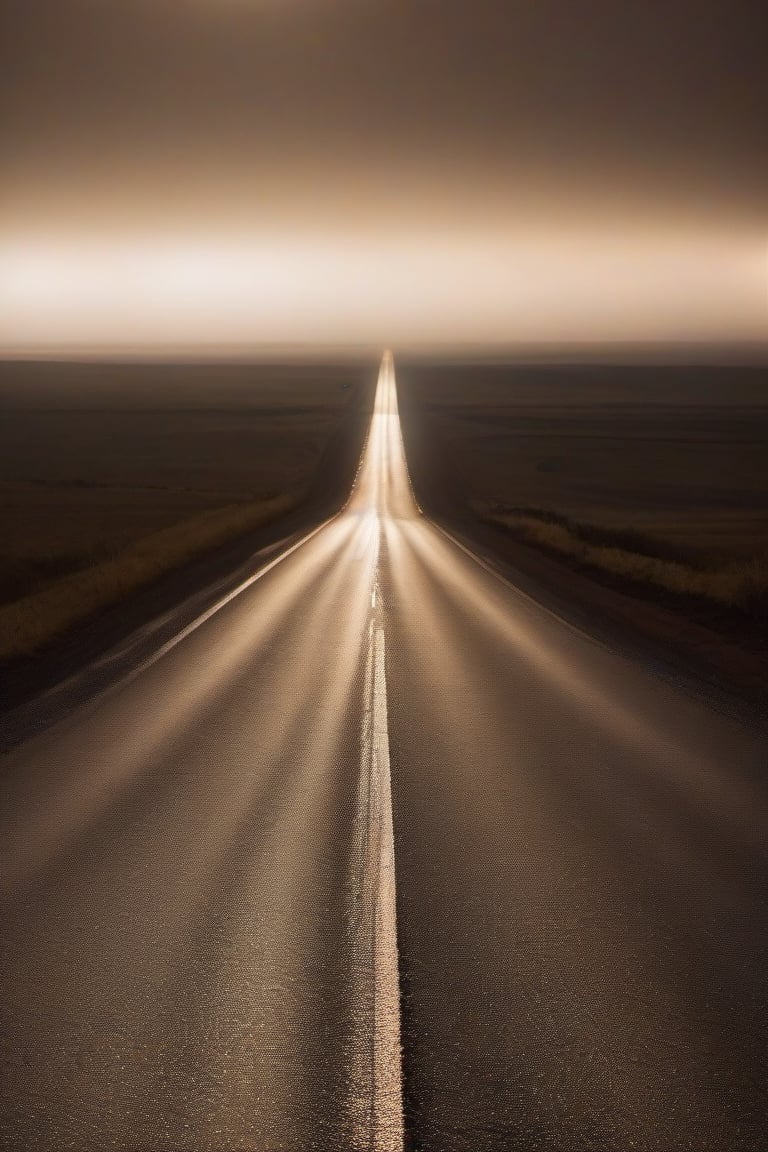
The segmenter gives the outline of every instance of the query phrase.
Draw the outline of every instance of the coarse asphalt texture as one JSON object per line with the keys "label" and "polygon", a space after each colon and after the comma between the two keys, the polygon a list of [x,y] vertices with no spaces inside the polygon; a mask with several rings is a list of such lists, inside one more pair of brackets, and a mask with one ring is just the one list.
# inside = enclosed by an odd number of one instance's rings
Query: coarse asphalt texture
{"label": "coarse asphalt texture", "polygon": [[421,514],[411,491],[401,439],[392,358],[383,360],[368,441],[346,508],[283,553],[116,685],[4,754],[0,762],[2,878],[0,1147],[5,1149],[152,1152],[304,1151],[545,1152],[755,1152],[768,1147],[768,745],[763,731],[718,712],[535,603]]}

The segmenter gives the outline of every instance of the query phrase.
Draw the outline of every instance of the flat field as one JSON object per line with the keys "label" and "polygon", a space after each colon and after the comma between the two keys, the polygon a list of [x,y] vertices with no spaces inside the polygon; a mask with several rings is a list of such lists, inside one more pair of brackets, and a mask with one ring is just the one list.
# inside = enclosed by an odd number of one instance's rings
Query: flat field
{"label": "flat field", "polygon": [[424,501],[443,514],[460,508],[526,542],[590,568],[674,592],[752,605],[764,598],[768,572],[768,371],[765,366],[632,364],[626,365],[441,365],[411,364],[400,367],[401,408]]}
{"label": "flat field", "polygon": [[[140,585],[154,574],[232,536],[280,517],[312,498],[328,470],[330,456],[345,457],[343,441],[354,441],[376,373],[371,365],[121,364],[4,362],[0,370],[0,605],[25,601],[14,618],[41,612],[39,594],[68,579],[71,593],[73,575],[108,565],[136,569],[136,549],[142,553]],[[74,599],[88,599],[82,577]]]}

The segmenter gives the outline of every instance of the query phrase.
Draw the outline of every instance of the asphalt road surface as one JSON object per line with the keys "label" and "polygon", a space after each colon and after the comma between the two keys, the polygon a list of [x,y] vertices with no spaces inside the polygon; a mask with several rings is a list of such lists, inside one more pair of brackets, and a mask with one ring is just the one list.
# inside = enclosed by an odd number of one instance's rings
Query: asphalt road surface
{"label": "asphalt road surface", "polygon": [[366,451],[348,506],[109,691],[2,757],[2,1066],[0,1144],[3,1149],[151,1152],[472,1150],[724,1151],[768,1149],[768,750],[765,737],[580,633],[512,587],[419,514],[403,458],[392,363],[384,359]]}

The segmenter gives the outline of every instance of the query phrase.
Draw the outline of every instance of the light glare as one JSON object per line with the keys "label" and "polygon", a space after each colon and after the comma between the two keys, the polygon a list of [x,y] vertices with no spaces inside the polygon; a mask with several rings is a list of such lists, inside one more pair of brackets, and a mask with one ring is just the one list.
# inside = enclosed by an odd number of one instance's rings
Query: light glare
{"label": "light glare", "polygon": [[379,243],[313,236],[290,242],[254,236],[224,243],[150,237],[138,242],[9,241],[0,247],[0,345],[6,349],[67,346],[119,347],[164,345],[195,348],[208,343],[256,347],[270,342],[448,344],[461,340],[517,343],[522,340],[706,338],[760,338],[766,334],[766,282],[764,246],[736,240],[670,238],[634,240],[577,236],[469,240],[447,236]]}

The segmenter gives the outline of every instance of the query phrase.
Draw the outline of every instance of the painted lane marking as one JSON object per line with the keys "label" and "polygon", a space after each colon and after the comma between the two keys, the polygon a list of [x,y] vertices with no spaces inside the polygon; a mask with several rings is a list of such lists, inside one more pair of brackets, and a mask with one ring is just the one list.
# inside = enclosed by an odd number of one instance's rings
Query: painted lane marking
{"label": "painted lane marking", "polygon": [[354,962],[352,995],[355,1011],[351,1076],[357,1087],[351,1099],[351,1146],[358,1152],[403,1152],[404,1140],[399,968],[397,939],[395,871],[384,618],[385,606],[379,581],[379,563],[383,520],[387,515],[386,487],[393,482],[388,474],[390,439],[385,435],[392,402],[392,387],[386,356],[381,367],[364,469],[375,501],[366,514],[370,522],[361,526],[360,552],[365,551],[369,565],[370,608],[363,638],[364,714],[360,739],[360,764],[353,850],[350,916]]}
{"label": "painted lane marking", "polygon": [[[400,996],[396,912],[396,890],[386,677],[386,656],[382,609],[380,602],[371,631],[371,656],[373,663],[372,708],[372,743],[369,762],[379,796],[377,869],[378,873],[374,917],[374,968],[373,1109],[371,1139],[371,1152],[403,1152],[403,1131]],[[374,601],[379,601],[376,582],[374,586]]]}

